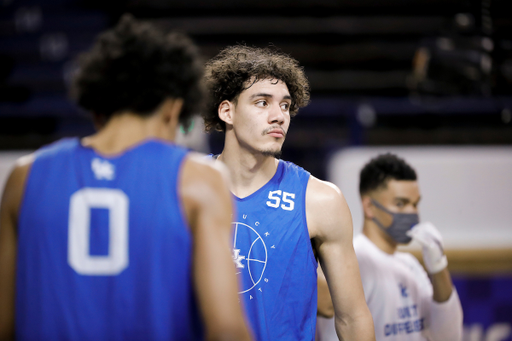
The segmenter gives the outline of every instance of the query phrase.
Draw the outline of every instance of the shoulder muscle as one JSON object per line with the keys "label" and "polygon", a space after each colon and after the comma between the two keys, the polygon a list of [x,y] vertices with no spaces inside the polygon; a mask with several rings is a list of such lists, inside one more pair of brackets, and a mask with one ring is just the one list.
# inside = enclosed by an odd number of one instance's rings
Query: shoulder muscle
{"label": "shoulder muscle", "polygon": [[228,180],[227,173],[221,163],[217,163],[195,154],[190,154],[185,160],[180,173],[180,196],[183,201],[184,206],[189,224],[193,230],[196,220],[200,217],[199,214],[211,215],[211,218],[222,215],[226,216],[225,211],[231,212],[231,197],[228,186]]}
{"label": "shoulder muscle", "polygon": [[34,154],[30,154],[17,160],[16,164],[11,172],[5,185],[2,197],[2,215],[4,218],[8,216],[14,224],[17,220],[18,211],[22,200],[27,178],[34,160]]}
{"label": "shoulder muscle", "polygon": [[[322,181],[312,176],[311,175],[306,193],[306,209],[307,219],[310,237],[322,240],[326,238],[330,238],[343,235],[347,228],[352,228],[352,221],[349,208],[343,195],[339,188],[330,182]],[[350,238],[352,238],[352,231],[350,231]]]}

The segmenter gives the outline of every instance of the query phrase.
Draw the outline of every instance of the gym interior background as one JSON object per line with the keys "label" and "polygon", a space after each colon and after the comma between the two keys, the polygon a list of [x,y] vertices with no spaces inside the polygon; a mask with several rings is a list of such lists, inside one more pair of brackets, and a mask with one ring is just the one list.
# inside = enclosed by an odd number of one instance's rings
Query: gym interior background
{"label": "gym interior background", "polygon": [[[261,47],[274,45],[301,62],[311,83],[312,101],[292,121],[282,157],[304,167],[317,177],[333,181],[342,188],[351,206],[356,234],[361,220],[356,191],[357,173],[366,158],[388,150],[405,156],[418,171],[424,198],[422,216],[434,222],[445,236],[450,266],[465,312],[465,341],[512,340],[512,166],[512,14],[506,0],[279,0],[252,2],[228,0],[110,0],[0,0],[0,186],[15,158],[62,137],[88,135],[94,131],[87,115],[68,100],[68,84],[76,68],[75,57],[90,46],[99,32],[115,24],[123,13],[128,12],[169,29],[179,29],[188,33],[201,48],[205,58],[213,57],[225,46],[238,43]],[[191,134],[179,140],[199,151],[218,153],[222,150],[223,134],[204,135],[199,120]],[[419,256],[418,249],[413,245],[409,249]]]}

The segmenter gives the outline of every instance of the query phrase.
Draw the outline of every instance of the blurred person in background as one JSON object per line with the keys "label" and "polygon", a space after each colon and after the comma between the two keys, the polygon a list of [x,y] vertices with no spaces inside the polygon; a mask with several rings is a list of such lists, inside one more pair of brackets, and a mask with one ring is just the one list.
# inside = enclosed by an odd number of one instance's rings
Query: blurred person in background
{"label": "blurred person in background", "polygon": [[352,219],[345,200],[338,187],[313,177],[308,172],[294,164],[278,159],[292,118],[309,100],[309,85],[302,69],[296,60],[272,49],[262,49],[243,46],[233,46],[225,49],[206,64],[206,82],[213,99],[211,106],[204,116],[207,131],[216,130],[225,132],[224,150],[216,158],[229,168],[232,185],[231,190],[237,205],[237,216],[234,223],[233,259],[242,282],[241,296],[257,340],[305,340],[315,340],[317,304],[317,256],[322,265],[333,297],[337,332],[341,339],[359,341],[374,340],[373,323],[364,299],[357,261],[352,244]]}
{"label": "blurred person in background", "polygon": [[[404,341],[461,341],[463,316],[460,301],[447,267],[447,259],[444,254],[441,234],[431,222],[419,223],[418,206],[421,198],[415,170],[402,159],[390,153],[376,156],[361,169],[359,187],[364,215],[363,232],[354,238],[354,246],[360,268],[366,301],[373,317],[377,340]],[[413,239],[421,245],[426,272],[416,258],[409,253],[396,251],[399,244],[409,244]],[[332,320],[323,320],[319,325],[320,341],[335,340]]]}
{"label": "blurred person in background", "polygon": [[230,252],[232,202],[224,171],[215,165],[173,144],[178,124],[187,126],[203,95],[201,84],[203,68],[196,46],[184,35],[164,32],[149,24],[125,15],[115,28],[101,34],[92,49],[81,57],[80,69],[74,80],[74,94],[79,105],[92,113],[98,132],[90,137],[60,140],[19,161],[10,176],[3,194],[0,219],[0,339],[45,340],[197,340],[250,340],[237,295],[237,283]]}

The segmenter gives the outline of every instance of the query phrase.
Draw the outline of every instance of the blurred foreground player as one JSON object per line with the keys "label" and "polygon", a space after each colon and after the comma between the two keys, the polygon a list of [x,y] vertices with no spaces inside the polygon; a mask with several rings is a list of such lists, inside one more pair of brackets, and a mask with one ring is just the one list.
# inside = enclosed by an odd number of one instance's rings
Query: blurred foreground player
{"label": "blurred foreground player", "polygon": [[200,102],[202,69],[196,48],[188,38],[175,34],[165,34],[149,24],[124,16],[116,28],[102,34],[93,48],[82,57],[79,72],[75,80],[75,95],[79,104],[93,113],[99,133],[83,139],[65,139],[39,150],[30,159],[20,160],[10,176],[3,195],[1,210],[0,243],[0,338],[29,340],[203,340],[203,330],[207,340],[250,340],[237,298],[237,284],[229,249],[232,211],[230,193],[223,175],[218,168],[172,144],[178,123],[187,124],[195,104]]}
{"label": "blurred foreground player", "polygon": [[[355,238],[354,246],[359,263],[366,299],[374,320],[377,341],[424,341],[459,341],[462,337],[462,311],[459,299],[447,268],[447,259],[443,252],[442,239],[438,230],[429,222],[419,223],[418,210],[420,194],[416,173],[405,161],[392,154],[384,154],[373,159],[365,165],[360,174],[360,192],[364,214],[363,233]],[[418,261],[410,253],[398,252],[396,247],[400,244],[408,244],[412,239],[422,245],[423,258],[428,275]],[[332,334],[332,322],[329,330],[329,325],[320,327],[321,341],[331,341],[327,334]]]}
{"label": "blurred foreground player", "polygon": [[309,85],[302,69],[296,60],[273,50],[234,46],[225,49],[206,65],[206,80],[213,97],[212,106],[204,118],[207,129],[225,131],[224,149],[218,157],[229,169],[232,183],[231,189],[236,201],[238,215],[234,223],[233,259],[242,282],[241,295],[256,338],[261,341],[312,341],[315,336],[317,307],[317,255],[321,263],[333,295],[337,332],[345,340],[363,341],[374,340],[372,319],[364,299],[357,261],[352,244],[352,220],[345,199],[337,187],[312,176],[302,168],[278,158],[290,124],[290,118],[309,101]]}

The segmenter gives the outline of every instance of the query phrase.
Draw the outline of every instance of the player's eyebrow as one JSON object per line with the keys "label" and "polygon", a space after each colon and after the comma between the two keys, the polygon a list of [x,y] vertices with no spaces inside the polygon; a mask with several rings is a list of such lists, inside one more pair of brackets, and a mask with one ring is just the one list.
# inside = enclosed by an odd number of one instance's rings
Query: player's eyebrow
{"label": "player's eyebrow", "polygon": [[[396,201],[400,201],[404,203],[405,204],[409,203],[410,202],[412,201],[408,198],[404,197],[395,197],[394,200]],[[419,203],[421,199],[421,197],[419,197],[416,203]]]}
{"label": "player's eyebrow", "polygon": [[[272,98],[275,97],[271,94],[265,93],[258,93],[250,96],[250,100],[251,100],[258,97]],[[290,95],[286,95],[282,98],[284,99],[288,99],[291,100],[291,96]]]}

